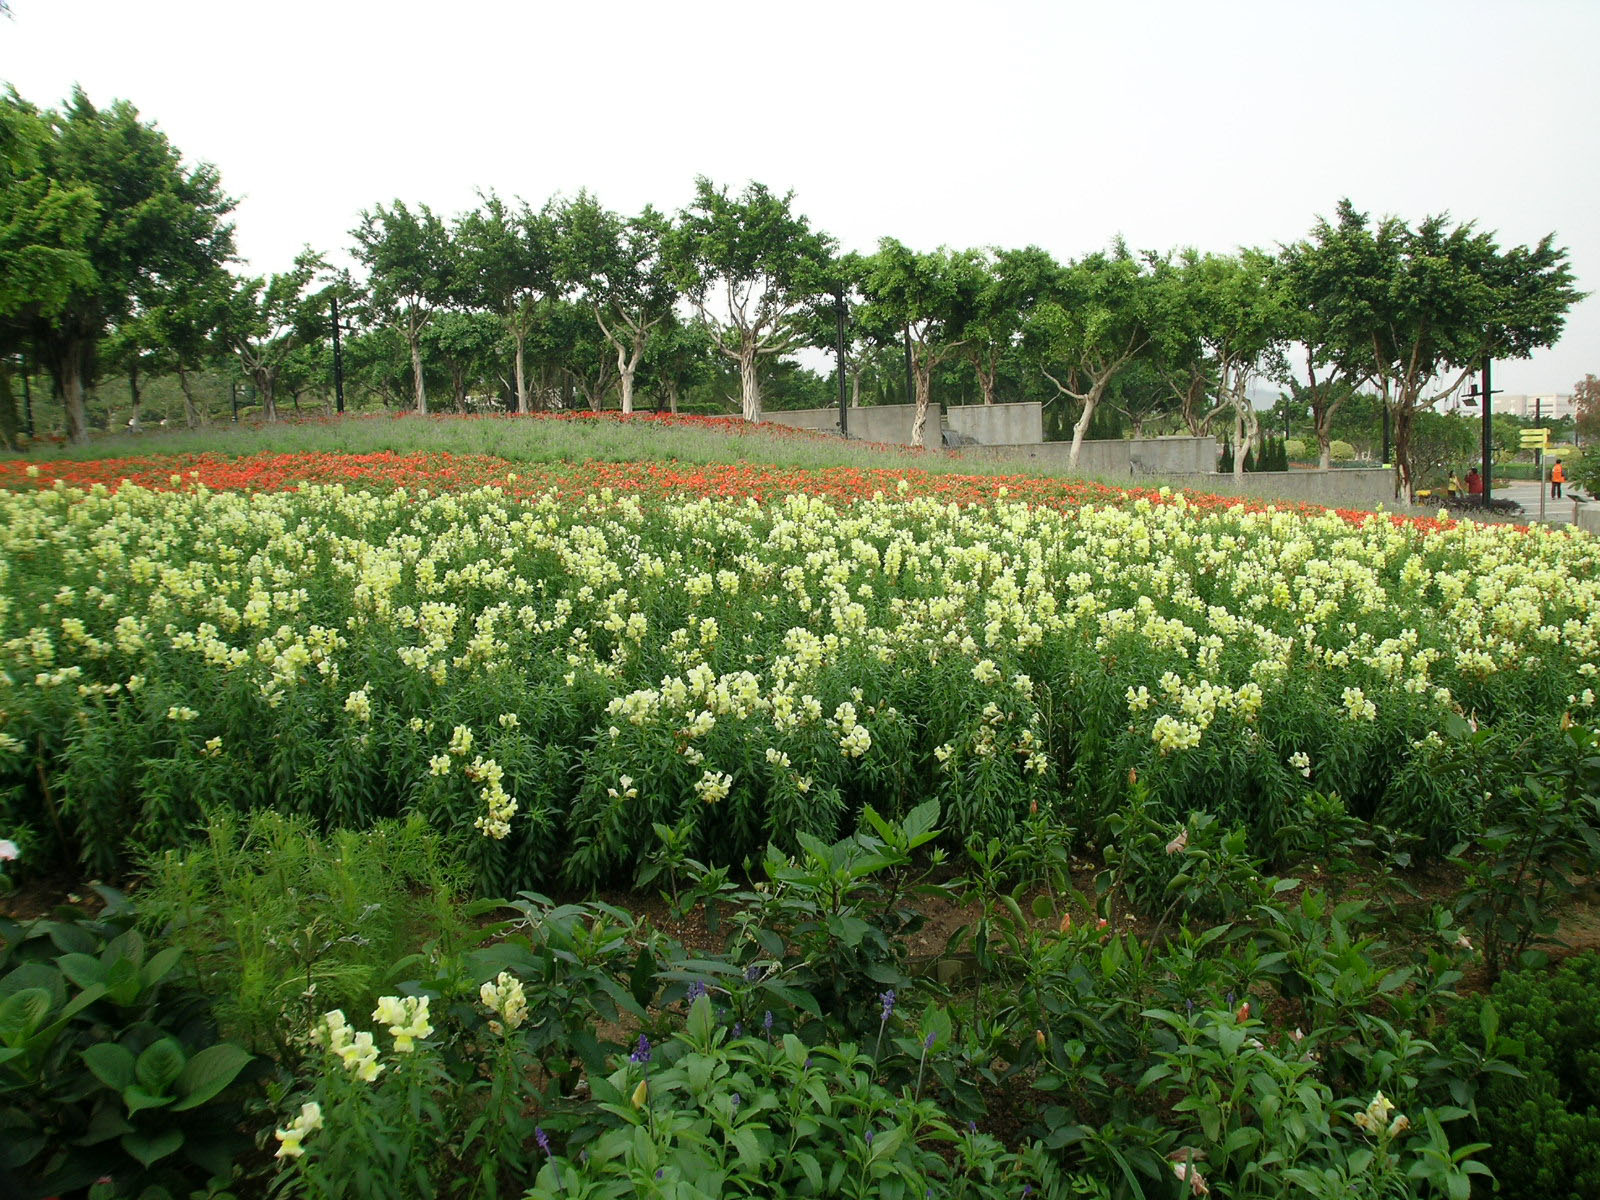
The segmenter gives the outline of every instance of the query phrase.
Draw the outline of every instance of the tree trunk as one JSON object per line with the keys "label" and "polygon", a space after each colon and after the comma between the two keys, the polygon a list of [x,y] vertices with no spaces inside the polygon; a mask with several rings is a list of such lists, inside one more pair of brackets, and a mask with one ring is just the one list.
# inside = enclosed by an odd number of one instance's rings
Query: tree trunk
{"label": "tree trunk", "polygon": [[414,380],[414,400],[416,413],[426,415],[428,411],[420,346],[420,334],[408,330],[407,334]]}
{"label": "tree trunk", "polygon": [[1079,462],[1081,447],[1092,419],[1111,377],[1108,373],[1104,378],[1096,380],[1083,400],[1084,409],[1079,418],[1074,424],[1068,464],[1070,470],[1076,470]]}
{"label": "tree trunk", "polygon": [[740,349],[738,356],[740,378],[742,411],[744,419],[751,422],[759,422],[762,417],[762,400],[757,372],[757,360],[756,347],[752,344],[744,344]]}
{"label": "tree trunk", "polygon": [[986,370],[982,355],[975,355],[972,359],[975,374],[980,387],[983,398],[983,405],[994,405],[997,382],[998,365],[991,359]]}
{"label": "tree trunk", "polygon": [[910,444],[919,447],[924,446],[924,437],[931,397],[931,378],[932,364],[922,360],[920,355],[913,359],[913,374],[915,411]]}
{"label": "tree trunk", "polygon": [[455,411],[461,415],[465,415],[467,411],[467,400],[466,371],[464,367],[458,364],[452,363],[451,367],[452,387],[454,398]]}
{"label": "tree trunk", "polygon": [[525,364],[525,333],[519,324],[514,330],[514,343],[515,351],[514,358],[515,378],[516,410],[519,415],[527,415],[530,411]]}
{"label": "tree trunk", "polygon": [[10,372],[4,361],[0,359],[0,441],[8,451],[20,451],[20,423],[10,382]]}
{"label": "tree trunk", "polygon": [[1413,499],[1414,483],[1411,458],[1411,436],[1414,411],[1414,397],[1404,397],[1392,407],[1391,431],[1392,435],[1392,449],[1395,465],[1395,499]]}
{"label": "tree trunk", "polygon": [[1331,426],[1332,412],[1317,413],[1315,425],[1319,453],[1318,460],[1320,469],[1325,471],[1331,469]]}
{"label": "tree trunk", "polygon": [[278,418],[275,390],[276,384],[276,371],[257,371],[254,380],[265,418],[269,422],[276,422]]}
{"label": "tree trunk", "polygon": [[676,381],[670,380],[666,383],[666,388],[669,405],[669,410],[672,415],[677,415],[679,410],[679,389]]}
{"label": "tree trunk", "polygon": [[206,423],[206,415],[195,402],[192,385],[188,372],[182,363],[178,363],[177,370],[181,389],[184,397],[186,426],[191,429]]}
{"label": "tree trunk", "polygon": [[132,410],[128,424],[129,431],[138,432],[141,427],[140,422],[142,403],[142,393],[139,386],[137,357],[135,356],[129,364],[129,386]]}
{"label": "tree trunk", "polygon": [[85,378],[87,373],[88,343],[72,339],[65,347],[60,361],[59,380],[69,441],[74,444],[87,443],[89,433],[86,413]]}

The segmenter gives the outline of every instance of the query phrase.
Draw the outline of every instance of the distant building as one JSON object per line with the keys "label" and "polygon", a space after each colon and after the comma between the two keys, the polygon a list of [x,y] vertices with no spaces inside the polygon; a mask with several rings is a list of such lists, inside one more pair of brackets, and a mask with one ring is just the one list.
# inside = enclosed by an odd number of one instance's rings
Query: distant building
{"label": "distant building", "polygon": [[[1491,411],[1533,420],[1547,420],[1552,421],[1575,418],[1576,414],[1576,402],[1572,394],[1545,394],[1532,395],[1495,394]],[[1482,415],[1478,398],[1458,393],[1439,402],[1434,411],[1474,417]]]}

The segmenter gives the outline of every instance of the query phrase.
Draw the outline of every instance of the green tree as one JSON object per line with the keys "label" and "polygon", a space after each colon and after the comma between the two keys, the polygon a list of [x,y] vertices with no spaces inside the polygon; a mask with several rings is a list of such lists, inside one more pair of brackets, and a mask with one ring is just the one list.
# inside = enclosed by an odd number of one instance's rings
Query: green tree
{"label": "green tree", "polygon": [[10,94],[4,105],[8,176],[0,209],[0,254],[5,254],[0,312],[23,324],[36,353],[54,375],[63,398],[69,437],[76,443],[88,439],[84,391],[94,379],[97,350],[109,330],[160,304],[174,281],[203,277],[233,256],[232,201],[222,191],[216,170],[205,163],[189,169],[166,137],[124,101],[98,110],[80,88],[61,112],[38,113]]}
{"label": "green tree", "polygon": [[683,395],[690,390],[708,383],[714,378],[716,347],[704,325],[698,322],[681,322],[673,315],[667,319],[650,340],[642,370],[647,383],[657,397],[657,410],[664,399],[670,412],[676,415]]}
{"label": "green tree", "polygon": [[1320,468],[1330,467],[1334,420],[1342,404],[1373,378],[1373,362],[1360,343],[1349,336],[1350,325],[1362,322],[1362,298],[1347,287],[1349,278],[1378,269],[1373,241],[1362,230],[1319,221],[1310,239],[1287,246],[1281,255],[1287,299],[1287,319],[1304,356],[1297,365],[1287,354],[1280,359],[1279,380],[1290,388],[1294,401],[1310,410],[1318,446]]}
{"label": "green tree", "polygon": [[482,206],[460,217],[454,230],[458,256],[457,296],[466,306],[486,308],[497,316],[511,342],[517,412],[525,414],[531,410],[525,351],[539,300],[555,295],[555,225],[549,207],[536,213],[523,201],[514,209],[492,192],[482,198]]}
{"label": "green tree", "polygon": [[453,240],[443,221],[424,204],[414,211],[397,199],[389,209],[381,205],[361,214],[361,224],[351,232],[356,241],[355,257],[368,272],[367,293],[372,318],[395,329],[404,341],[411,363],[415,412],[428,412],[421,344],[422,333],[438,310],[449,302],[461,285]]}
{"label": "green tree", "polygon": [[1600,378],[1591,373],[1574,385],[1573,389],[1576,411],[1575,435],[1587,447],[1593,446],[1600,437]]}
{"label": "green tree", "polygon": [[644,360],[652,333],[670,318],[677,295],[663,251],[671,228],[669,220],[648,206],[637,217],[625,218],[602,207],[594,197],[584,191],[557,212],[560,275],[589,305],[604,338],[615,351],[621,412],[633,412],[635,376]]}
{"label": "green tree", "polygon": [[1159,277],[1148,264],[1136,259],[1119,239],[1108,253],[1098,251],[1061,268],[1045,287],[1023,330],[1032,360],[1056,389],[1056,394],[1073,400],[1081,407],[1073,429],[1069,465],[1075,467],[1095,413],[1112,379],[1151,343],[1153,323],[1160,311],[1155,291]]}
{"label": "green tree", "polygon": [[258,277],[241,280],[228,301],[221,334],[255,388],[267,421],[277,421],[277,390],[280,374],[295,349],[317,334],[320,314],[327,309],[320,294],[312,295],[309,290],[324,265],[320,257],[308,248],[296,258],[293,270],[266,278]]}
{"label": "green tree", "polygon": [[1243,475],[1246,460],[1262,441],[1259,417],[1250,394],[1250,386],[1286,339],[1289,327],[1287,301],[1280,275],[1271,256],[1252,248],[1233,255],[1201,254],[1191,249],[1182,252],[1173,284],[1179,294],[1178,306],[1192,324],[1194,342],[1204,359],[1201,369],[1214,386],[1215,408],[1233,415],[1234,475]]}
{"label": "green tree", "polygon": [[830,236],[812,230],[806,217],[792,212],[793,193],[777,196],[760,183],[751,182],[737,198],[702,176],[697,178],[695,200],[681,213],[667,247],[674,281],[706,325],[720,353],[738,365],[743,416],[750,421],[761,420],[760,360],[789,352],[805,341],[801,311],[807,299],[820,291],[835,246]]}
{"label": "green tree", "polygon": [[1523,358],[1558,339],[1571,305],[1579,298],[1565,251],[1548,235],[1536,245],[1501,250],[1493,234],[1478,231],[1472,222],[1453,224],[1447,213],[1424,218],[1414,229],[1392,215],[1374,224],[1347,199],[1339,201],[1334,222],[1320,221],[1314,234],[1319,242],[1335,238],[1348,249],[1345,269],[1328,276],[1324,299],[1331,338],[1352,358],[1361,357],[1392,415],[1397,495],[1415,490],[1411,444],[1416,415],[1451,393],[1486,359]]}
{"label": "green tree", "polygon": [[922,445],[931,395],[933,370],[962,350],[967,325],[974,315],[978,295],[985,283],[987,274],[981,254],[976,251],[953,251],[945,247],[929,253],[914,252],[893,238],[881,239],[878,252],[866,262],[863,287],[866,307],[863,322],[887,336],[902,329],[910,339],[915,410],[911,438],[911,444]]}
{"label": "green tree", "polygon": [[995,403],[999,379],[1005,363],[1017,352],[1025,323],[1042,293],[1059,272],[1059,265],[1045,250],[1031,246],[1021,249],[995,251],[980,257],[983,276],[964,330],[963,351],[972,366],[986,406]]}
{"label": "green tree", "polygon": [[448,375],[454,410],[460,415],[468,412],[468,394],[471,387],[482,379],[501,348],[503,333],[502,323],[491,313],[454,309],[437,314],[423,334],[425,357],[439,363]]}

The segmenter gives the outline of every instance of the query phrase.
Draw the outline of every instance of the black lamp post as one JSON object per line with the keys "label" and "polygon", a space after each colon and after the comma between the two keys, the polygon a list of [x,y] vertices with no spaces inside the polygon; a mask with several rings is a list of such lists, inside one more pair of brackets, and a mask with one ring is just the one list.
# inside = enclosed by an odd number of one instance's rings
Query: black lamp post
{"label": "black lamp post", "polygon": [[1481,470],[1483,489],[1483,506],[1488,507],[1492,498],[1492,411],[1491,360],[1485,356],[1481,373],[1481,389],[1477,382],[1469,385],[1467,397],[1469,403],[1481,399]]}

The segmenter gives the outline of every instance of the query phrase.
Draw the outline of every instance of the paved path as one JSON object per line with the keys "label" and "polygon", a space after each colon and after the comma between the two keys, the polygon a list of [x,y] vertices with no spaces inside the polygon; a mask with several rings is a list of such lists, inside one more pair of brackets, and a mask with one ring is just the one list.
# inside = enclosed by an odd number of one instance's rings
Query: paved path
{"label": "paved path", "polygon": [[[1541,486],[1537,481],[1506,481],[1495,484],[1494,497],[1513,500],[1521,504],[1525,511],[1525,519],[1536,521],[1538,517]],[[1548,495],[1548,485],[1545,485],[1545,519],[1547,523],[1558,524],[1572,523],[1574,506],[1571,498],[1550,499]]]}

